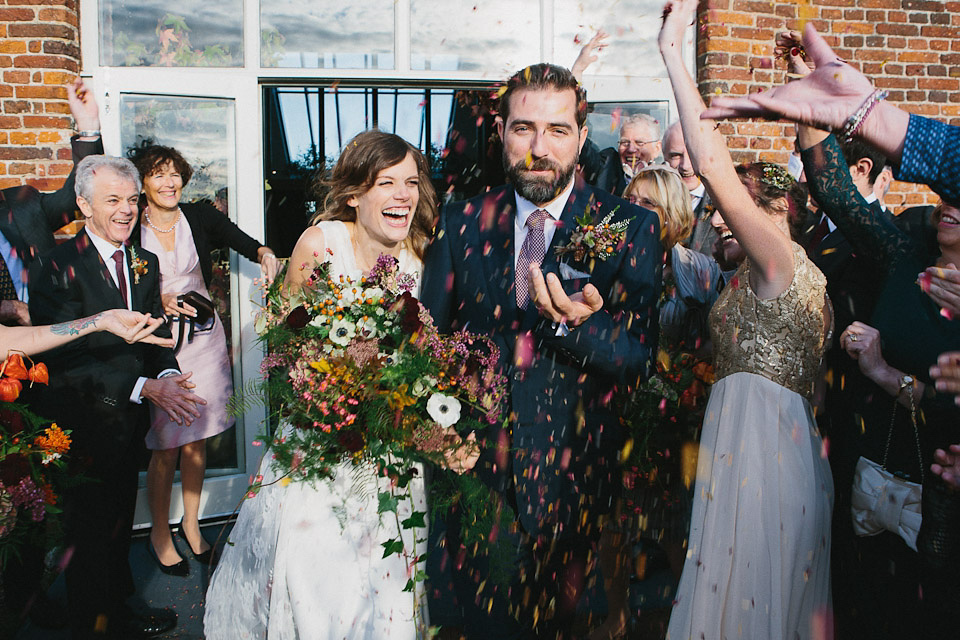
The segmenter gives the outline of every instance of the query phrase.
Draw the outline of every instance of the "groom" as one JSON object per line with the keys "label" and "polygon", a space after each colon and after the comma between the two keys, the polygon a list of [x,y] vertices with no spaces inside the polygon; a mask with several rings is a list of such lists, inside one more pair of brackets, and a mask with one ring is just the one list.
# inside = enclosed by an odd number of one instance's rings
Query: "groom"
{"label": "groom", "polygon": [[[624,439],[612,401],[615,392],[645,379],[657,347],[662,253],[657,215],[584,183],[574,172],[586,135],[586,93],[567,69],[540,63],[514,74],[501,98],[498,130],[503,142],[503,162],[510,184],[467,201],[445,206],[426,257],[422,299],[442,332],[463,328],[491,336],[501,349],[501,364],[509,379],[510,424],[504,429],[492,428],[481,433],[482,454],[474,470],[516,518],[512,525],[491,533],[491,548],[482,553],[461,549],[456,514],[448,514],[446,547],[459,562],[453,563],[453,583],[468,638],[566,638],[592,564],[591,547],[598,537],[600,517],[610,508],[619,482],[617,460]],[[629,224],[606,259],[557,254],[556,249],[570,245],[580,217],[589,214],[594,225],[609,214]],[[506,584],[493,574],[505,566],[510,574]],[[444,586],[451,578],[432,575],[435,586]]]}

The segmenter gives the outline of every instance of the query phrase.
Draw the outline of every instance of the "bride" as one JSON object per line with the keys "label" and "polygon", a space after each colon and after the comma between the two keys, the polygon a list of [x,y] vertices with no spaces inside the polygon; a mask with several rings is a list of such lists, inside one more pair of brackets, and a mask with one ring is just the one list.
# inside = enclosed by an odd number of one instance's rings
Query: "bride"
{"label": "bride", "polygon": [[[380,541],[399,535],[394,521],[378,515],[377,484],[387,482],[371,474],[358,481],[353,466],[342,462],[334,479],[317,482],[279,482],[268,451],[261,464],[262,489],[245,501],[208,590],[204,623],[206,639],[268,638],[272,640],[366,638],[412,639],[424,634],[422,593],[403,592],[410,575],[407,560],[395,554],[383,559]],[[421,152],[396,135],[371,130],[357,135],[345,148],[334,168],[319,221],[303,233],[294,249],[284,285],[287,291],[297,291],[310,274],[317,258],[331,262],[331,274],[356,278],[372,269],[381,253],[398,258],[400,271],[414,275],[418,284],[411,293],[418,295],[423,253],[438,209],[426,162]],[[416,511],[426,511],[422,474],[410,485]],[[420,533],[415,553],[419,558],[426,550]]]}

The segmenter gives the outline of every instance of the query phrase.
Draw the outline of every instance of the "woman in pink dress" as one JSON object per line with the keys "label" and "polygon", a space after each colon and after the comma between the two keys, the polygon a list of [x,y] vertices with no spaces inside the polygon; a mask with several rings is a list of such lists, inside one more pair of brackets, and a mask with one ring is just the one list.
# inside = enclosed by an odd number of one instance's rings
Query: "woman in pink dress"
{"label": "woman in pink dress", "polygon": [[[153,451],[147,473],[148,498],[153,524],[148,549],[163,572],[172,575],[189,575],[189,565],[174,544],[168,523],[172,484],[179,457],[184,513],[179,530],[193,555],[203,563],[209,562],[211,546],[200,534],[198,516],[206,462],[206,439],[230,428],[234,422],[225,407],[233,391],[231,369],[222,322],[215,312],[211,321],[195,328],[191,335],[183,323],[174,326],[174,337],[178,336],[179,327],[185,327],[177,357],[182,371],[191,371],[199,395],[207,400],[200,417],[188,427],[178,423],[161,410],[151,409],[151,427],[146,437],[146,446]],[[263,275],[269,280],[276,274],[278,263],[273,252],[233,224],[225,214],[205,203],[180,204],[182,189],[190,180],[192,169],[180,153],[173,148],[156,145],[145,145],[132,150],[131,158],[141,174],[146,205],[141,215],[139,232],[131,236],[159,257],[163,307],[168,316],[195,316],[197,311],[192,306],[178,302],[178,295],[193,291],[209,299],[208,287],[212,272],[211,249],[228,246],[247,258],[260,264]]]}

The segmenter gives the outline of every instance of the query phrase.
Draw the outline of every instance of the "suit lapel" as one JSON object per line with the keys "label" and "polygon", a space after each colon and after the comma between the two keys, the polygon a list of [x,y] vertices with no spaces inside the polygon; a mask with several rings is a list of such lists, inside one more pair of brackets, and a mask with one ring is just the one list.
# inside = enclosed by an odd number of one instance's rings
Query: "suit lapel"
{"label": "suit lapel", "polygon": [[104,308],[125,308],[122,295],[114,282],[111,272],[112,265],[108,266],[103,260],[96,248],[85,232],[81,231],[75,239],[80,257],[80,264],[86,271],[89,280],[97,285],[102,290],[106,304]]}
{"label": "suit lapel", "polygon": [[517,311],[515,287],[515,264],[514,229],[516,210],[516,199],[514,190],[509,187],[491,192],[482,200],[481,211],[473,213],[478,216],[479,228],[479,246],[483,254],[482,261],[487,290],[492,299],[494,308],[498,306],[503,314],[515,315]]}
{"label": "suit lapel", "polygon": [[[143,311],[145,302],[143,296],[145,287],[139,282],[137,276],[133,273],[132,262],[132,251],[137,250],[139,256],[140,250],[135,249],[133,244],[126,247],[127,275],[131,293],[132,310],[137,311]],[[141,278],[147,276],[145,274]]]}

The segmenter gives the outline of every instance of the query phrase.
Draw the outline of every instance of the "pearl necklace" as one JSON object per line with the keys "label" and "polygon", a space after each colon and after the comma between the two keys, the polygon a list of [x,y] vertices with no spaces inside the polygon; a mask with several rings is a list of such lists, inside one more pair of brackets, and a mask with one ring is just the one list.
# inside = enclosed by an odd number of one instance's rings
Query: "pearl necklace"
{"label": "pearl necklace", "polygon": [[153,224],[150,219],[149,215],[145,210],[144,216],[148,225],[153,229],[159,233],[163,233],[164,234],[172,232],[175,228],[179,220],[182,215],[182,211],[178,207],[178,213],[177,217],[171,226],[167,229],[162,229]]}

